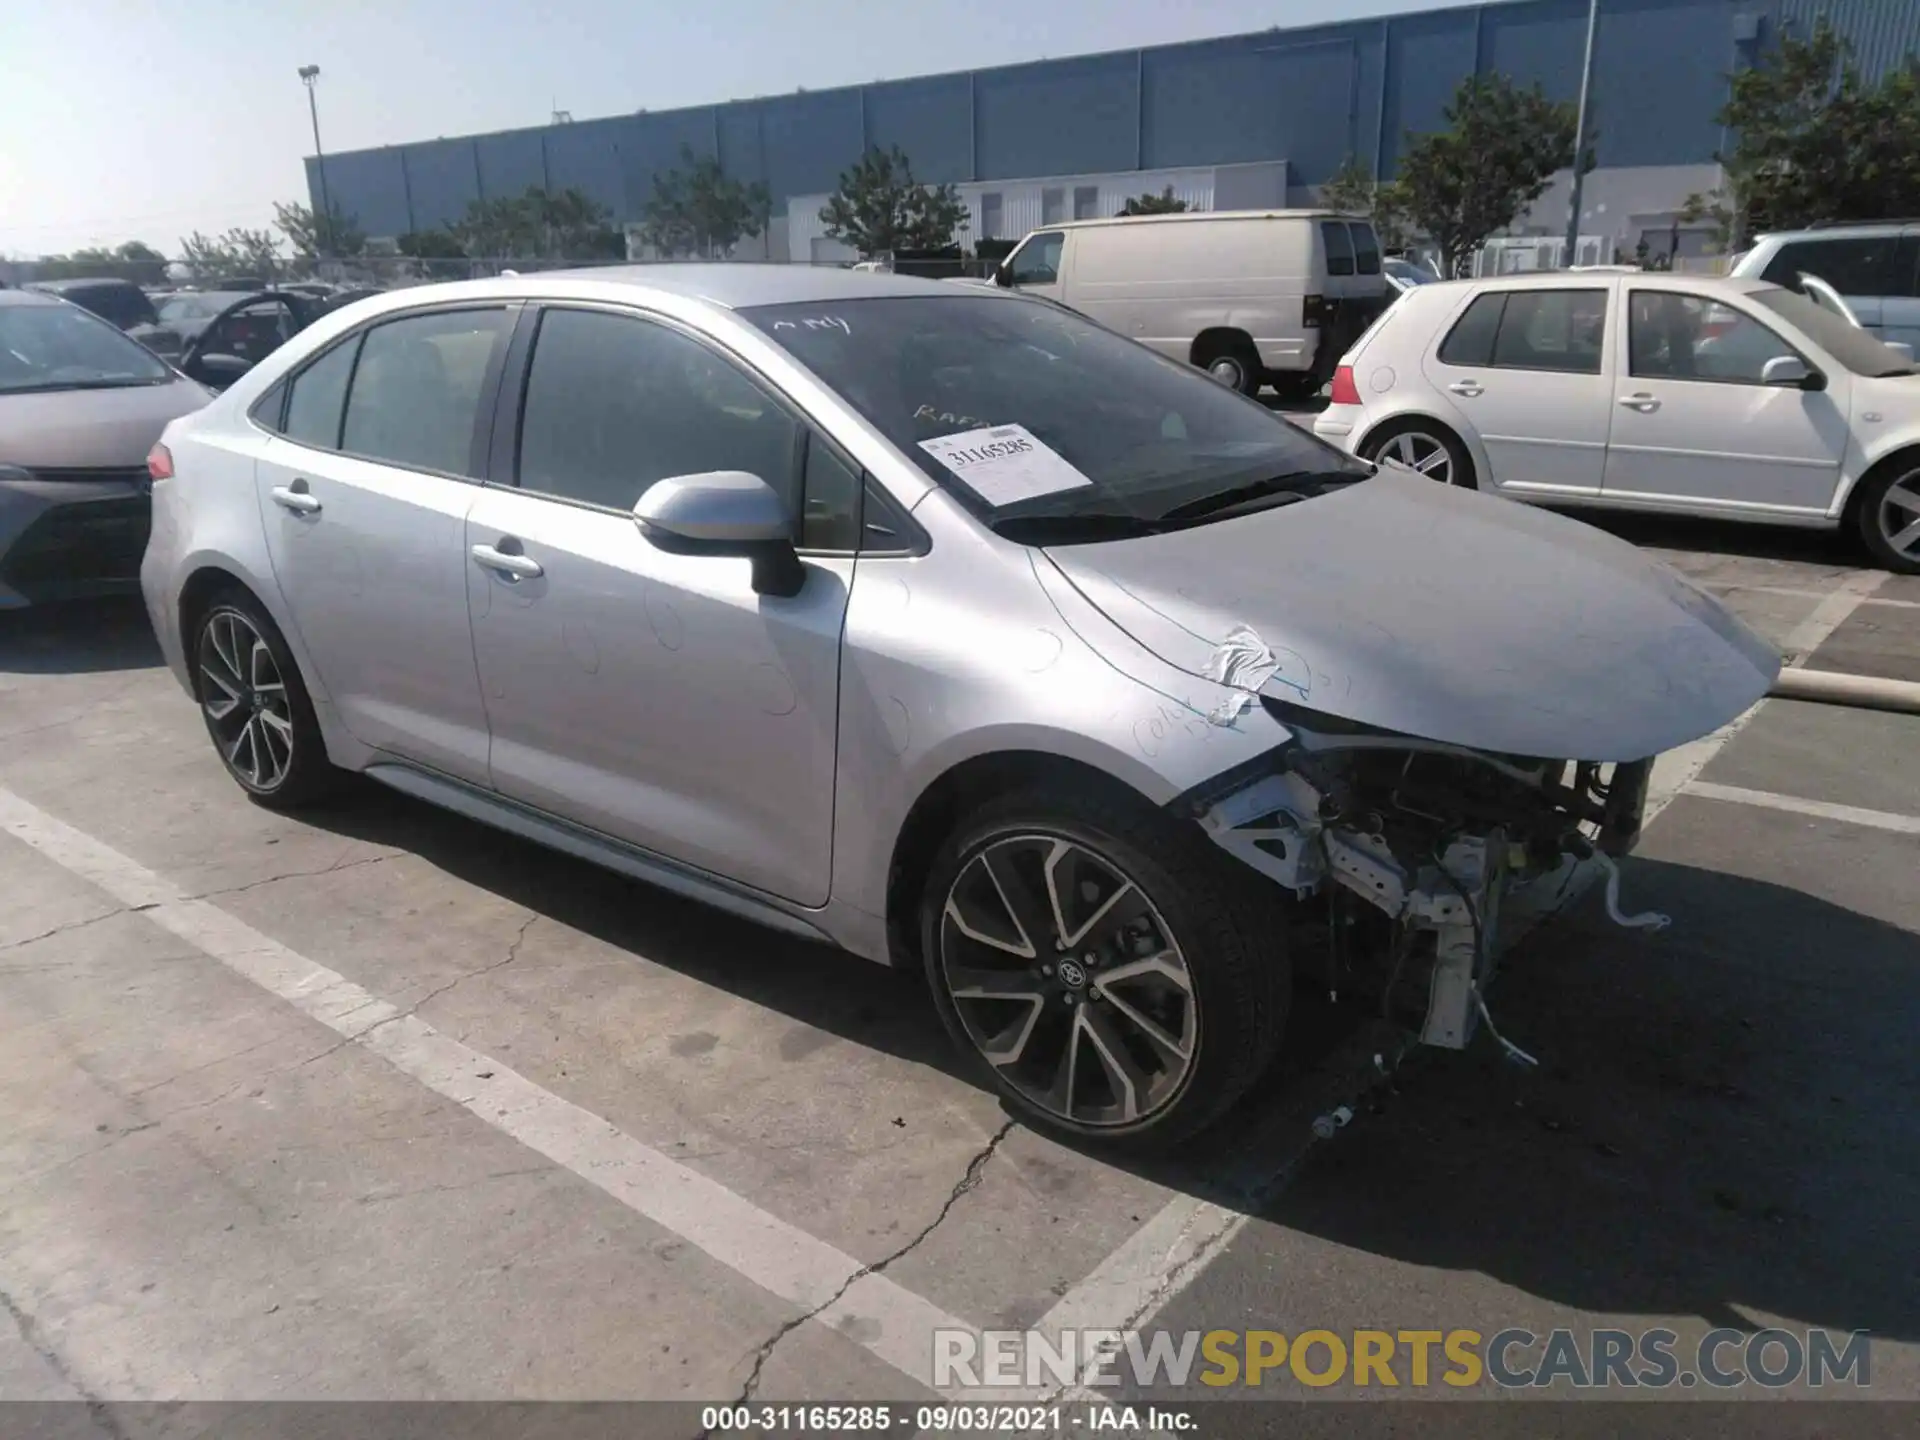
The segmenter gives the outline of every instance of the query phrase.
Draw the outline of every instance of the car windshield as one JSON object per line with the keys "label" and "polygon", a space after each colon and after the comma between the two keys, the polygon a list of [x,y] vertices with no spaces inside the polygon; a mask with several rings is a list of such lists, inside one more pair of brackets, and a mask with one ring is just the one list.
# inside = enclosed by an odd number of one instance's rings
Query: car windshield
{"label": "car windshield", "polygon": [[934,479],[995,529],[1016,539],[1059,543],[1199,523],[1244,507],[1282,503],[1370,476],[1372,469],[1307,435],[1281,417],[1188,366],[1173,362],[1051,303],[997,295],[952,294],[748,308],[742,313],[855,407]]}
{"label": "car windshield", "polygon": [[8,305],[0,305],[0,393],[116,387],[167,383],[174,373],[150,352],[106,322],[72,305]]}
{"label": "car windshield", "polygon": [[1851,373],[1874,378],[1920,373],[1912,361],[1880,342],[1871,333],[1852,324],[1803,295],[1776,287],[1752,291],[1751,298],[1801,330]]}
{"label": "car windshield", "polygon": [[1412,284],[1436,283],[1438,277],[1426,270],[1405,260],[1389,259],[1383,263],[1387,274]]}

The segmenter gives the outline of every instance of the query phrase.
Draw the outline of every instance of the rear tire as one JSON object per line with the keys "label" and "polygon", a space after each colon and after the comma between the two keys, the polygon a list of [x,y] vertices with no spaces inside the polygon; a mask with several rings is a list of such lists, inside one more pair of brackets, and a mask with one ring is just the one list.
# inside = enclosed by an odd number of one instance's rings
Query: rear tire
{"label": "rear tire", "polygon": [[1318,375],[1310,372],[1275,372],[1268,377],[1268,382],[1280,397],[1287,400],[1305,400],[1315,397],[1326,384]]}
{"label": "rear tire", "polygon": [[949,1033],[984,1078],[1023,1119],[1054,1134],[1145,1151],[1165,1150],[1191,1139],[1217,1120],[1267,1067],[1278,1046],[1290,996],[1283,907],[1252,871],[1243,875],[1194,828],[1176,823],[1143,803],[1085,788],[1039,786],[988,801],[961,821],[933,859],[922,907],[922,950],[937,1008]]}
{"label": "rear tire", "polygon": [[1477,478],[1470,455],[1456,435],[1445,426],[1433,421],[1411,419],[1390,422],[1368,436],[1359,448],[1361,458],[1377,463],[1385,459],[1391,459],[1437,482],[1472,489],[1477,487]]}
{"label": "rear tire", "polygon": [[280,631],[255,597],[236,588],[216,597],[198,618],[189,655],[195,695],[210,736],[226,770],[256,803],[274,810],[292,810],[319,800],[336,788],[344,773],[331,765],[303,679]]}
{"label": "rear tire", "polygon": [[1896,574],[1920,574],[1920,455],[1907,455],[1887,465],[1864,480],[1855,514],[1858,533],[1864,545],[1879,565]]}
{"label": "rear tire", "polygon": [[1248,341],[1218,341],[1195,355],[1195,362],[1217,381],[1247,396],[1257,395],[1265,377],[1258,355]]}

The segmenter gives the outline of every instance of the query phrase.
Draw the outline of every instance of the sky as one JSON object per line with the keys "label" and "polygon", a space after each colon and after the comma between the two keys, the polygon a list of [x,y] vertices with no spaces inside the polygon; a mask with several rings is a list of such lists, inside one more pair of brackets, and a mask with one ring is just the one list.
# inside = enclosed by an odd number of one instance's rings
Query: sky
{"label": "sky", "polygon": [[1047,0],[522,0],[120,0],[0,1],[0,256],[24,258],[138,238],[173,256],[184,234],[270,225],[275,201],[306,200],[302,160],[314,150],[300,66],[317,64],[321,140],[328,152],[542,124],[559,108],[579,119],[676,107],[1413,9],[1413,0]]}

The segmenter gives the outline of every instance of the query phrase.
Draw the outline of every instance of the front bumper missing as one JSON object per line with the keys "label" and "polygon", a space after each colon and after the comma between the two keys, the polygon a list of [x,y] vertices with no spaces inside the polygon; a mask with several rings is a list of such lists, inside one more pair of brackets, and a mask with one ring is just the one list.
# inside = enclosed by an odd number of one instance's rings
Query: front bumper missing
{"label": "front bumper missing", "polygon": [[[1548,908],[1570,890],[1571,870],[1592,857],[1609,873],[1609,912],[1618,920],[1616,856],[1629,852],[1638,839],[1652,763],[1615,766],[1583,813],[1568,813],[1552,845],[1543,843],[1542,816],[1565,790],[1557,778],[1543,792],[1539,812],[1514,816],[1511,823],[1454,823],[1430,814],[1432,840],[1422,850],[1408,840],[1410,830],[1384,822],[1372,795],[1360,805],[1332,797],[1298,768],[1268,774],[1196,808],[1198,823],[1221,848],[1303,900],[1336,893],[1355,895],[1390,923],[1391,968],[1383,1001],[1390,1000],[1404,961],[1415,953],[1427,964],[1427,1000],[1417,1036],[1423,1044],[1464,1049],[1487,1014],[1484,996],[1503,952],[1502,920],[1515,905],[1538,912],[1545,889]],[[1506,1051],[1523,1061],[1529,1058],[1500,1038]]]}

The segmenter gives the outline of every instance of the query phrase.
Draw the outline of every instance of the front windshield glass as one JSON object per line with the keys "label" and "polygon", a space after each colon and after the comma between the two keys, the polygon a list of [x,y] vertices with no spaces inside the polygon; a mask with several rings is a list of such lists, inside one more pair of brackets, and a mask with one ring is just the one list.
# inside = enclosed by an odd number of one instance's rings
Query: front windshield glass
{"label": "front windshield glass", "polygon": [[155,384],[171,381],[172,373],[157,357],[104,321],[74,306],[0,304],[0,393]]}
{"label": "front windshield glass", "polygon": [[1780,287],[1752,291],[1750,298],[1800,329],[1852,373],[1873,377],[1917,374],[1914,363],[1876,339],[1871,333],[1850,323],[1804,296]]}
{"label": "front windshield glass", "polygon": [[1371,467],[1342,454],[1194,368],[1168,361],[1056,304],[1001,295],[958,293],[749,308],[743,314],[833,388],[929,474],[993,527],[1015,538],[1071,540],[1076,520],[1086,535],[1148,530],[1214,517],[1239,504],[1281,503],[1371,475]]}
{"label": "front windshield glass", "polygon": [[1385,269],[1389,275],[1417,285],[1437,282],[1438,277],[1422,268],[1404,260],[1390,259],[1385,262]]}

